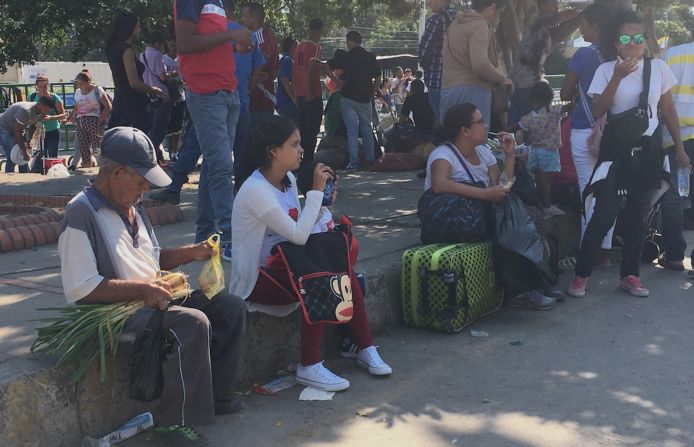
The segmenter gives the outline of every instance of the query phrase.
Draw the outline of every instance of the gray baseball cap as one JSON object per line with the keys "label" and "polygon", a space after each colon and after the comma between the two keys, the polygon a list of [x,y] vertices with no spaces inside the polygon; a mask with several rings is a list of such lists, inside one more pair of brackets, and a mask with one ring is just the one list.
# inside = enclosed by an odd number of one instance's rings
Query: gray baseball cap
{"label": "gray baseball cap", "polygon": [[130,127],[116,127],[106,131],[103,137],[101,145],[101,154],[105,157],[115,162],[131,168],[140,174],[154,186],[159,188],[167,186],[173,181],[157,163],[155,159],[153,143],[145,133],[138,129]]}

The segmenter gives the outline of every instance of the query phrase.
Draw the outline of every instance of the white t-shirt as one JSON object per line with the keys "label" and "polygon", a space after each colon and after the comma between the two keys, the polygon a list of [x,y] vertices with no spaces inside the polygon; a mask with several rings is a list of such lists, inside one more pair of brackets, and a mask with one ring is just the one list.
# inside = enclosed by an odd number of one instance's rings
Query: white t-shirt
{"label": "white t-shirt", "polygon": [[470,179],[465,169],[460,162],[459,158],[454,154],[451,148],[444,144],[436,148],[430,155],[427,162],[426,175],[424,190],[426,191],[431,188],[431,167],[434,161],[441,159],[448,161],[452,168],[451,172],[450,179],[457,182],[472,182],[470,181],[484,182],[488,187],[490,182],[488,171],[489,167],[497,164],[497,161],[489,148],[482,145],[475,148],[480,161],[480,165],[474,165],[465,159],[465,161],[470,172],[475,179]]}
{"label": "white t-shirt", "polygon": [[[281,209],[294,220],[298,219],[300,204],[297,193],[294,188],[286,188],[284,192],[272,187],[273,192]],[[279,243],[287,241],[287,239],[268,227],[263,240],[260,262],[260,266],[264,265],[269,257],[273,247]],[[267,181],[258,170],[251,175],[259,179]]]}
{"label": "white t-shirt", "polygon": [[101,115],[100,97],[105,93],[101,87],[95,86],[88,94],[82,94],[80,89],[76,89],[74,94],[75,108],[77,117],[93,116],[98,117]]}
{"label": "white t-shirt", "polygon": [[400,105],[404,103],[405,96],[404,87],[405,79],[391,78],[391,96],[395,104]]}
{"label": "white t-shirt", "polygon": [[[650,136],[654,133],[659,123],[657,115],[657,109],[660,98],[677,84],[677,80],[669,66],[664,61],[654,58],[651,62],[651,76],[648,102],[652,112],[648,128],[644,134]],[[643,89],[643,69],[644,63],[642,59],[638,64],[637,69],[622,80],[615,94],[613,103],[609,110],[611,115],[617,114],[638,106],[639,96]],[[601,64],[597,69],[588,91],[591,96],[602,94],[605,90],[613,75],[616,61],[612,61]]]}
{"label": "white t-shirt", "polygon": [[334,220],[332,214],[327,207],[323,206],[320,211],[317,222],[312,230],[311,234],[323,233],[332,230],[335,226]]}
{"label": "white t-shirt", "polygon": [[[257,282],[259,267],[264,264],[262,260],[263,254],[268,257],[272,242],[286,240],[298,245],[304,245],[309,237],[317,222],[323,198],[323,191],[307,191],[304,209],[300,209],[295,176],[287,173],[292,186],[284,193],[273,187],[259,171],[255,171],[244,183],[235,198],[232,216],[232,261],[231,266],[230,293],[245,299],[250,296]],[[284,306],[265,306],[248,302],[249,311],[260,311],[279,316],[287,315],[296,308],[295,304]],[[290,217],[288,209],[297,206],[298,221]],[[295,198],[291,200],[286,196],[294,194]],[[284,196],[280,203],[278,193]],[[268,237],[276,236],[271,242]]]}

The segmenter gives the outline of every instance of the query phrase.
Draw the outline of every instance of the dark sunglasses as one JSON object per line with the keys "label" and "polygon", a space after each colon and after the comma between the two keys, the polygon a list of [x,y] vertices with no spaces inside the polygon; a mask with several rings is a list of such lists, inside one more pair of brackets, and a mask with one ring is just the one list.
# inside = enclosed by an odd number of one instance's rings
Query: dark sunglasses
{"label": "dark sunglasses", "polygon": [[619,43],[622,45],[629,45],[632,41],[636,44],[643,44],[646,40],[646,36],[642,33],[638,33],[633,35],[620,35],[618,38]]}

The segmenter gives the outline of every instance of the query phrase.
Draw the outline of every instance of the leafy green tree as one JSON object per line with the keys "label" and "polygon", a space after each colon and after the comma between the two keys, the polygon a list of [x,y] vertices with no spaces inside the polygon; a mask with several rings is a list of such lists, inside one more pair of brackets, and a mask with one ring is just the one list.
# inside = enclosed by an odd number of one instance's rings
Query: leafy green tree
{"label": "leafy green tree", "polygon": [[[155,29],[172,30],[173,0],[31,0],[1,0],[0,5],[0,70],[6,70],[7,66],[18,62],[29,63],[41,59],[81,60],[87,54],[92,58],[103,58],[102,48],[104,39],[112,21],[122,10],[131,11],[139,17],[145,31]],[[357,25],[376,28],[379,23],[391,21],[411,22],[415,30],[421,3],[416,0],[264,0],[268,22],[278,35],[292,34],[298,38],[304,38],[307,33],[307,23],[311,18],[320,17],[325,21],[328,29],[337,30]],[[230,1],[232,13],[238,18],[240,6],[246,2]],[[393,28],[403,28],[402,23]]]}

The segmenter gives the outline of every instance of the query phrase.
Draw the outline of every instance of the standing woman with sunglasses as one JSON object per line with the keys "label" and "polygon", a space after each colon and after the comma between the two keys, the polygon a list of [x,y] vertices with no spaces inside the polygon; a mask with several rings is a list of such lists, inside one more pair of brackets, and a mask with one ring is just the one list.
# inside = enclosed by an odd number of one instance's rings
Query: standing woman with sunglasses
{"label": "standing woman with sunglasses", "polygon": [[[626,208],[622,217],[624,242],[619,287],[634,296],[645,297],[650,293],[640,282],[639,269],[645,236],[645,222],[654,190],[660,188],[663,177],[664,154],[658,116],[659,110],[675,142],[676,167],[690,167],[689,160],[682,145],[677,115],[670,90],[678,82],[665,61],[645,58],[646,37],[643,17],[630,10],[617,13],[605,42],[612,44],[617,54],[616,60],[604,63],[597,70],[587,93],[592,97],[592,111],[596,118],[608,113],[608,121],[602,138],[598,160],[591,179],[584,192],[584,199],[591,194],[596,198],[595,210],[583,237],[569,294],[575,297],[583,297],[603,238],[612,225],[618,214],[622,197],[627,196]],[[645,85],[648,90],[648,98],[641,98]]]}

